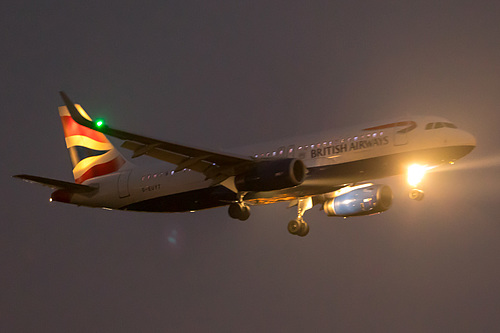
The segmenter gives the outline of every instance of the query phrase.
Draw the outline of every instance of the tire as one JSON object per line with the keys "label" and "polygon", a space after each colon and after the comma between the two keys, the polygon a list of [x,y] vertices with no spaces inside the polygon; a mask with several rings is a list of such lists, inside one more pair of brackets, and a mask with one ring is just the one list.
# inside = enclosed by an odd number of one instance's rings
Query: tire
{"label": "tire", "polygon": [[299,232],[297,235],[301,237],[302,237],[306,236],[309,232],[309,227],[308,223],[304,222],[303,221]]}
{"label": "tire", "polygon": [[424,192],[422,190],[416,189],[412,189],[409,193],[409,195],[410,199],[414,200],[419,201],[423,200],[424,196]]}
{"label": "tire", "polygon": [[297,220],[291,220],[288,224],[288,232],[294,235],[298,235],[298,234],[300,231],[303,223],[301,221]]}
{"label": "tire", "polygon": [[247,220],[250,216],[250,207],[244,204],[243,204],[241,208],[239,220],[243,221]]}
{"label": "tire", "polygon": [[250,216],[250,207],[242,203],[231,203],[229,206],[228,212],[231,218],[236,219],[243,221],[247,220]]}

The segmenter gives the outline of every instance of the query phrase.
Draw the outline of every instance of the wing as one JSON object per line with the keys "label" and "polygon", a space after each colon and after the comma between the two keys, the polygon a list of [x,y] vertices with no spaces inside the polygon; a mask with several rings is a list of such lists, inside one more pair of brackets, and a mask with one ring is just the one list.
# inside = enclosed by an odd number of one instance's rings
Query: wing
{"label": "wing", "polygon": [[253,159],[234,155],[216,152],[204,149],[187,146],[171,142],[167,142],[135,134],[112,128],[102,123],[91,121],[83,117],[78,111],[72,102],[64,92],[60,93],[72,117],[77,123],[81,125],[110,136],[125,140],[122,147],[133,151],[133,158],[143,155],[147,155],[169,163],[177,165],[176,172],[187,168],[204,174],[207,179],[211,179],[214,185],[222,182],[228,178],[242,173],[250,169],[255,163]]}

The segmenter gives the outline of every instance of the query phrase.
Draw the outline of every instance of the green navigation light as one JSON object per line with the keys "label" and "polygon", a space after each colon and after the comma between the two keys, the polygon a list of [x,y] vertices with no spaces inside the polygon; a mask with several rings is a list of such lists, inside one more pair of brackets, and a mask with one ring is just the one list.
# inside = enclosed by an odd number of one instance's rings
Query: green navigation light
{"label": "green navigation light", "polygon": [[102,120],[98,120],[97,122],[96,120],[96,126],[98,127],[100,127],[105,124],[104,123]]}

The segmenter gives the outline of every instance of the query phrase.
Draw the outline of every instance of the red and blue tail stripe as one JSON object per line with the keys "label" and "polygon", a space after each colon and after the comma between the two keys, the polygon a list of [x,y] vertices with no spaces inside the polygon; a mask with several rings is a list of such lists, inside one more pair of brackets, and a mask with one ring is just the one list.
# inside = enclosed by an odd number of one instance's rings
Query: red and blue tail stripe
{"label": "red and blue tail stripe", "polygon": [[[59,111],[64,131],[66,141],[66,145],[69,151],[73,167],[73,174],[76,183],[82,183],[89,179],[109,174],[117,171],[127,162],[124,158],[105,136],[101,133],[80,125],[71,118],[66,106],[61,106]],[[75,106],[82,116],[90,120],[90,118],[79,104]]]}

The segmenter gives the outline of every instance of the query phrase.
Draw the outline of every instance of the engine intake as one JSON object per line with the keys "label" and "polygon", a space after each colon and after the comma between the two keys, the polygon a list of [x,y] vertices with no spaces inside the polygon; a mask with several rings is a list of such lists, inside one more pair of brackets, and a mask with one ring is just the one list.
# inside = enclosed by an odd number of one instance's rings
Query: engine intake
{"label": "engine intake", "polygon": [[307,169],[302,161],[297,159],[277,159],[279,160],[265,161],[258,162],[252,169],[245,173],[235,177],[235,182],[236,188],[240,191],[267,191],[278,190],[299,185],[304,181]]}
{"label": "engine intake", "polygon": [[392,203],[392,191],[389,186],[383,185],[378,185],[370,184],[372,185],[355,188],[349,192],[341,194],[325,202],[323,208],[328,216],[339,216],[344,217],[369,215],[382,212],[388,210]]}

